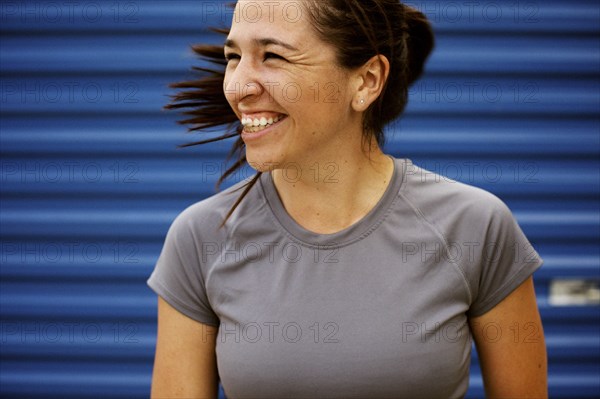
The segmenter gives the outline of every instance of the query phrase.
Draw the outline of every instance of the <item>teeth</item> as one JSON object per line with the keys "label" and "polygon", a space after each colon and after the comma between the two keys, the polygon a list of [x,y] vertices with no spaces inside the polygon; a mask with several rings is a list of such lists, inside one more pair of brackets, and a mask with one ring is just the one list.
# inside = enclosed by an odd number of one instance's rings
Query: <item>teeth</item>
{"label": "teeth", "polygon": [[260,119],[256,118],[242,118],[241,121],[242,125],[246,127],[262,127],[276,123],[284,117],[280,115],[280,116],[265,118],[267,117],[261,117]]}
{"label": "teeth", "polygon": [[283,114],[274,118],[270,116],[268,119],[264,117],[252,119],[253,118],[242,118],[241,122],[244,127],[244,131],[252,133],[260,131],[271,125],[276,123],[284,118]]}

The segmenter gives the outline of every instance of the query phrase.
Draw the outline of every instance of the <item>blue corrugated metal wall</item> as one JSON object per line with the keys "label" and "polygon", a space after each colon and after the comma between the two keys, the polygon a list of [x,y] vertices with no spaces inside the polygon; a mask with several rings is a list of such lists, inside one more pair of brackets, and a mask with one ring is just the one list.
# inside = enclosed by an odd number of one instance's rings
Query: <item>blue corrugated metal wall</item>
{"label": "blue corrugated metal wall", "polygon": [[[160,111],[170,92],[165,85],[189,77],[188,68],[195,62],[188,45],[215,38],[204,27],[221,24],[230,16],[213,1],[110,1],[61,2],[43,1],[5,1],[1,2],[1,175],[0,393],[1,397],[124,398],[148,397],[154,348],[156,296],[145,286],[171,220],[186,206],[211,194],[229,144],[177,151],[174,146],[192,140],[173,122],[178,116]],[[437,31],[437,47],[424,78],[414,86],[406,116],[392,127],[386,149],[395,155],[409,157],[420,166],[491,191],[506,201],[546,263],[534,277],[549,350],[549,381],[551,397],[594,397],[600,395],[600,306],[553,306],[549,290],[555,279],[584,279],[596,286],[600,280],[599,230],[600,76],[600,6],[597,0],[482,1],[416,1],[409,3],[427,12]],[[469,397],[483,397],[482,384],[475,355]]]}

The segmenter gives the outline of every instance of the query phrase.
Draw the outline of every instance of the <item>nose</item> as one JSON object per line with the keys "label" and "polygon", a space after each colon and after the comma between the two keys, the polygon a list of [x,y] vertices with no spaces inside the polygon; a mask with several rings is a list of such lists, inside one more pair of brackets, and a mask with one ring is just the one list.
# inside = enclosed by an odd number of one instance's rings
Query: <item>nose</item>
{"label": "nose", "polygon": [[264,88],[259,79],[260,74],[250,62],[246,62],[242,59],[235,68],[235,70],[226,73],[224,90],[226,98],[230,103],[234,104],[242,102],[247,102],[254,101],[260,97],[264,92]]}

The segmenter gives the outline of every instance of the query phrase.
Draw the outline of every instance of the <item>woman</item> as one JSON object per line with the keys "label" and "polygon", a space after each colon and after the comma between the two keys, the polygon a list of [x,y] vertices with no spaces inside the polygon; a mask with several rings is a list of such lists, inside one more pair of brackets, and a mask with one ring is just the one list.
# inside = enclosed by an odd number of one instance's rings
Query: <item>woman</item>
{"label": "woman", "polygon": [[219,379],[228,398],[359,398],[402,397],[461,398],[467,392],[472,336],[477,348],[488,397],[547,397],[545,343],[531,276],[542,262],[519,228],[507,207],[491,193],[439,176],[382,152],[383,127],[400,115],[406,104],[408,86],[418,78],[434,43],[431,28],[422,14],[393,0],[274,1],[238,1],[224,47],[197,46],[195,51],[226,68],[198,81],[174,85],[187,90],[177,96],[171,108],[188,108],[193,131],[229,123],[236,130],[220,138],[240,136],[234,147],[240,158],[225,176],[247,161],[258,174],[188,208],[174,221],[149,284],[159,295],[158,333],[152,397],[215,397]]}

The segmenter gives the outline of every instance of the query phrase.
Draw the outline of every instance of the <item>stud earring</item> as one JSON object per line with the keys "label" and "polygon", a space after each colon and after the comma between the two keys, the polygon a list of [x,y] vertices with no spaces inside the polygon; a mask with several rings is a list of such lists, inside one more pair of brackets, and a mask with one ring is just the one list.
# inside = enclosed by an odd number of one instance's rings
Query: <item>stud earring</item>
{"label": "stud earring", "polygon": [[362,98],[360,101],[361,104],[364,104],[365,102],[364,98],[363,100]]}

